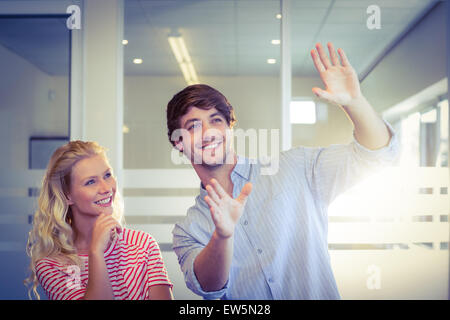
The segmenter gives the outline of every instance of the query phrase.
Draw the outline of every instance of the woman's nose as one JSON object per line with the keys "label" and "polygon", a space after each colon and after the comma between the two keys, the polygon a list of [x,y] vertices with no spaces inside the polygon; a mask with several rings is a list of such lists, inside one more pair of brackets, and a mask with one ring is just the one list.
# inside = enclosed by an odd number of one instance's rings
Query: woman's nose
{"label": "woman's nose", "polygon": [[103,180],[100,180],[99,188],[99,193],[107,193],[111,191],[111,187],[109,185],[106,181],[102,179]]}

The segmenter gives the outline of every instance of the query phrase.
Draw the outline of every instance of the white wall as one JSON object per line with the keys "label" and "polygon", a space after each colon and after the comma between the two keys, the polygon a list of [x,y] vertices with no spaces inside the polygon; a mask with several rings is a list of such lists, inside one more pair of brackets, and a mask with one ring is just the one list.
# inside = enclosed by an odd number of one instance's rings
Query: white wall
{"label": "white wall", "polygon": [[[3,150],[9,150],[0,157],[0,167],[5,168],[28,169],[28,145],[29,137],[34,135],[45,136],[67,136],[68,128],[68,77],[52,77],[43,72],[27,61],[4,47],[0,45],[0,68],[4,76],[0,77],[0,142]],[[54,99],[49,98],[49,90],[54,91]]]}
{"label": "white wall", "polygon": [[[130,132],[124,136],[124,147],[125,153],[124,168],[175,168],[170,159],[171,146],[167,136],[166,111],[167,104],[174,94],[186,87],[184,80],[180,77],[137,77],[125,76],[125,84],[124,123],[130,128]],[[274,129],[280,127],[280,116],[279,107],[280,103],[279,78],[251,77],[228,77],[224,78],[214,77],[203,77],[202,82],[212,86],[222,92],[233,106],[238,120],[236,128]]]}

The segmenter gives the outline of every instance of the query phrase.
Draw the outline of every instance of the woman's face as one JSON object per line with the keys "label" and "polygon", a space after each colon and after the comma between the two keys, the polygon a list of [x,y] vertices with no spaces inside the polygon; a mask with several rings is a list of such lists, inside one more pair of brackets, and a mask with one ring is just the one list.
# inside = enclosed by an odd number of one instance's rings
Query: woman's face
{"label": "woman's face", "polygon": [[68,196],[68,203],[71,207],[74,217],[81,215],[97,216],[101,213],[112,214],[114,210],[112,206],[116,190],[116,180],[112,174],[112,170],[107,160],[101,155],[96,155],[79,161],[72,167],[71,178],[70,192]]}

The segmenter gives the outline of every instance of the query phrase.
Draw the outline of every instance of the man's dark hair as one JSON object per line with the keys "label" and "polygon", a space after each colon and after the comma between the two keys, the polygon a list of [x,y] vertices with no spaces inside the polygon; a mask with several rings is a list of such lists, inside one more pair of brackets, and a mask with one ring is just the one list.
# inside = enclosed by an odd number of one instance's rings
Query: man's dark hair
{"label": "man's dark hair", "polygon": [[166,112],[167,116],[168,137],[170,142],[175,146],[175,141],[171,140],[172,133],[176,130],[180,128],[180,118],[186,114],[189,111],[190,107],[196,107],[204,110],[208,110],[212,108],[216,108],[226,120],[229,127],[233,127],[236,121],[233,108],[224,95],[217,90],[205,84],[196,84],[187,87],[173,96],[173,98],[168,103]]}

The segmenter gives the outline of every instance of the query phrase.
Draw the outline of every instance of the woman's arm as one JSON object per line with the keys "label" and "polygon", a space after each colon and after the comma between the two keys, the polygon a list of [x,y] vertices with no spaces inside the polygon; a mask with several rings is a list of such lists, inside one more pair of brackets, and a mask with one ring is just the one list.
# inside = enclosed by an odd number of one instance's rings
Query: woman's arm
{"label": "woman's arm", "polygon": [[86,300],[113,300],[114,298],[113,290],[110,281],[106,264],[103,253],[93,252],[89,254],[89,270],[88,283],[85,295],[83,299]]}
{"label": "woman's arm", "polygon": [[107,248],[110,238],[111,231],[116,228],[120,230],[120,226],[116,220],[110,215],[101,214],[96,221],[93,229],[89,257],[89,268],[88,283],[84,299],[87,300],[114,300],[114,294],[110,281],[106,263],[104,257],[104,253]]}
{"label": "woman's arm", "polygon": [[149,288],[149,299],[152,300],[172,300],[174,299],[172,293],[171,287],[168,285],[154,285]]}

